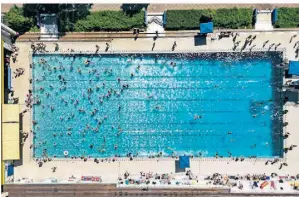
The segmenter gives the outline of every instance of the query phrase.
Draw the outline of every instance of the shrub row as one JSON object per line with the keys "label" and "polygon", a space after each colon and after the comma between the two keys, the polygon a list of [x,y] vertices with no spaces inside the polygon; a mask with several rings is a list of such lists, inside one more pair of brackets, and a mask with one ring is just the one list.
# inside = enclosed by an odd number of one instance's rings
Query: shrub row
{"label": "shrub row", "polygon": [[96,12],[93,12],[84,19],[80,20],[75,23],[74,30],[77,32],[81,32],[102,31],[114,31],[129,30],[133,28],[140,28],[144,27],[144,11],[142,11],[135,13],[131,13],[131,14],[121,11],[100,11]]}
{"label": "shrub row", "polygon": [[40,31],[36,25],[37,21],[37,15],[41,13],[55,13],[58,19],[59,29],[60,32],[64,32],[75,31],[80,32],[103,31],[114,31],[129,30],[135,27],[140,28],[144,27],[145,12],[142,10],[128,10],[124,9],[123,11],[107,11],[89,12],[90,6],[89,4],[75,4],[77,5],[69,4],[25,4],[21,7],[13,6],[5,16],[4,15],[5,23],[10,27],[21,34],[30,31],[35,32]]}
{"label": "shrub row", "polygon": [[214,27],[219,28],[239,29],[240,28],[252,28],[253,18],[253,10],[250,8],[234,8],[230,9],[220,9],[212,10],[208,9],[204,10],[170,10],[166,11],[166,30],[188,30],[199,29],[200,22],[206,22],[210,21],[210,20],[214,22]]}
{"label": "shrub row", "polygon": [[291,8],[281,7],[283,8],[278,8],[278,21],[276,22],[274,26],[277,28],[294,28],[299,27],[299,8]]}

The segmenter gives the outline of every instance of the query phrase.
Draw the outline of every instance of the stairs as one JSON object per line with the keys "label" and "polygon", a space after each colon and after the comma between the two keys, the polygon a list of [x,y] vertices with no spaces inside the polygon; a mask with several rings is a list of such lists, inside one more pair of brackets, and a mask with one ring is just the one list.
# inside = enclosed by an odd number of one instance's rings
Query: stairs
{"label": "stairs", "polygon": [[271,16],[272,10],[258,10],[257,13],[255,27],[256,30],[273,30],[272,20]]}
{"label": "stairs", "polygon": [[155,34],[157,30],[159,34],[159,36],[165,36],[165,31],[163,25],[163,12],[159,12],[161,13],[147,13],[147,32],[149,37],[150,37],[154,36],[151,34]]}

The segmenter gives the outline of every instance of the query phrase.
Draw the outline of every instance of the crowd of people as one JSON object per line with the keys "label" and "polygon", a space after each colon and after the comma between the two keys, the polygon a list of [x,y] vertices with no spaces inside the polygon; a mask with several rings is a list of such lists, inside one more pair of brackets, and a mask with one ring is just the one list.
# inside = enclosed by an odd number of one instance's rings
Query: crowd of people
{"label": "crowd of people", "polygon": [[[124,90],[129,88],[129,84],[123,84],[123,80],[121,78],[117,78],[118,83],[122,84],[122,89],[118,92],[117,90],[111,89],[104,95],[99,97],[99,102],[103,103],[104,102],[112,96],[120,96]],[[31,91],[30,89],[25,101],[27,107],[31,108],[33,104],[41,104],[41,100],[37,98],[39,97],[34,98]],[[43,43],[36,43],[38,44],[31,43],[31,49],[35,52],[46,52],[46,45]],[[255,36],[250,35],[246,39],[242,49],[243,50],[248,46],[255,47],[255,45],[251,45],[256,38],[256,34]],[[86,94],[82,93],[83,97],[86,97],[92,102],[90,98],[93,91],[95,91],[98,87],[94,88],[89,88]],[[233,36],[234,48],[238,47],[241,42],[236,40],[240,33],[236,33],[231,35]],[[47,69],[52,69],[45,59],[41,59],[39,63]],[[66,89],[66,81],[62,75],[59,79],[62,85],[60,88],[64,90]],[[22,68],[18,68],[14,73],[15,77],[19,76],[23,74],[25,70]],[[296,147],[296,145],[291,145],[290,147],[284,148],[284,152],[286,153]],[[12,56],[13,60],[18,56],[19,49],[16,47],[13,48],[15,55],[16,56]],[[79,100],[69,101],[61,99],[65,102],[72,102],[75,106],[80,102]],[[269,49],[275,46],[275,49],[281,45],[281,43],[276,44],[272,43],[274,44],[269,45]],[[194,120],[201,119],[203,116],[195,114],[194,116]],[[99,109],[93,109],[90,112],[91,115],[95,115]],[[95,158],[94,162],[99,163],[99,161],[107,161],[107,159],[99,159]],[[83,113],[87,112],[89,109],[80,108],[79,111]],[[294,48],[297,46],[297,54],[299,51],[299,41],[295,43]],[[62,70],[67,69],[60,62],[60,66],[58,69]],[[104,122],[105,118],[98,120],[98,124],[100,125]],[[87,65],[92,63],[92,56],[87,61],[86,59]],[[237,158],[236,156],[235,161],[243,161],[244,159],[243,157]],[[60,46],[55,42],[55,50],[58,51]],[[173,42],[172,50],[175,50],[177,43]],[[106,42],[106,51],[110,48],[110,44]],[[118,137],[121,133],[123,128],[118,128]],[[100,49],[99,45],[96,45],[96,54]],[[281,163],[280,169],[288,164],[285,163]],[[54,106],[48,106],[52,111],[55,110]],[[127,155],[132,161],[133,159],[132,154]],[[85,161],[90,157],[80,157]],[[173,62],[169,65],[175,67],[176,63]],[[35,126],[38,122],[33,120],[32,122]],[[98,73],[97,69],[96,70],[93,72],[96,76]],[[269,40],[264,43],[264,47],[268,44]],[[132,73],[130,77],[134,77],[136,73]],[[35,80],[39,81],[43,80],[43,77]],[[40,87],[40,91],[44,91],[44,87]],[[221,157],[216,152],[215,157]],[[93,144],[88,145],[93,149]],[[118,145],[116,144],[114,146],[117,150]],[[70,156],[70,158],[75,159],[75,156]],[[105,88],[105,82],[101,85]],[[94,128],[94,131],[98,131],[98,128]],[[156,106],[157,110],[159,110],[159,106]],[[69,131],[69,136],[71,136],[71,131]],[[117,155],[115,155],[115,158],[120,157]],[[50,95],[50,92],[44,93]],[[103,143],[105,144],[105,139],[103,139]],[[113,72],[112,70],[105,73]],[[78,69],[78,73],[83,71],[79,70]],[[121,108],[119,105],[119,111]],[[37,146],[33,147],[37,149]],[[153,44],[153,49],[155,46]],[[289,136],[286,134],[287,138]],[[114,159],[111,161],[116,161]],[[139,70],[140,68],[135,69]],[[70,117],[72,116],[70,113]],[[159,157],[159,153],[157,157]]]}
{"label": "crowd of people", "polygon": [[[241,48],[241,52],[245,50],[248,47],[246,46],[251,46],[247,49],[250,51],[252,51],[253,48],[257,46],[254,43],[252,46],[253,41],[258,37],[256,35],[252,36],[253,35],[249,35],[245,40],[243,46]],[[241,42],[241,40],[239,40],[237,41],[238,36],[240,36],[240,34],[238,33],[232,33],[231,35],[233,38],[233,44],[234,44],[233,48],[234,52],[240,44]],[[274,46],[274,50],[277,50],[280,45],[281,47],[281,43],[273,43],[268,46],[268,50],[270,51]],[[298,46],[295,51],[296,55],[296,59],[298,57],[299,51],[299,41],[295,43],[294,48],[297,46]],[[269,44],[269,40],[267,40],[263,43],[262,47],[265,48],[267,44]],[[297,36],[295,35],[294,35],[295,37]],[[294,38],[293,35],[292,37]],[[291,41],[290,42],[291,44]]]}
{"label": "crowd of people", "polygon": [[46,52],[46,44],[42,43],[42,42],[40,43],[36,43],[36,44],[33,42],[31,42],[31,48],[33,52],[33,53],[40,52],[38,53],[42,53]]}
{"label": "crowd of people", "polygon": [[31,90],[30,89],[26,95],[26,97],[25,101],[26,107],[31,108],[32,108],[33,104],[34,99],[33,101],[33,95]]}
{"label": "crowd of people", "polygon": [[[129,84],[122,83],[126,80],[124,80],[119,77],[116,79],[118,84],[120,84],[120,90],[110,88],[105,95],[99,95],[99,102],[102,104],[112,96],[121,96],[124,91],[129,88]],[[69,69],[74,69],[72,66],[64,65],[63,62],[58,62],[59,66],[54,68],[48,63],[46,59],[42,58],[38,62],[39,66],[43,66],[43,70],[51,72],[56,70],[65,71]],[[36,95],[34,100],[30,91],[28,96],[27,94],[26,105],[31,108],[33,103],[40,105],[44,108],[48,108],[52,111],[55,111],[55,106],[45,105]],[[104,81],[101,86],[97,85],[96,87],[89,87],[85,94],[83,91],[82,96],[83,98],[87,98],[92,105],[95,102],[91,99],[91,95],[96,91],[101,88],[107,87]],[[92,128],[87,125],[83,131],[78,131],[83,133],[84,138],[86,131],[90,129],[95,132],[99,132],[99,127],[104,123],[107,118],[104,117],[96,120],[98,121],[98,127]],[[92,116],[96,115],[99,109],[95,108],[89,109],[82,107],[78,108],[79,113],[88,113]],[[66,86],[67,82],[65,78],[62,74],[57,75],[61,85],[59,88],[60,91],[65,91],[68,87]],[[41,93],[47,94],[47,97],[51,97],[51,92],[56,88],[50,85],[50,89],[42,86],[38,87]],[[78,106],[80,99],[73,99],[69,100],[62,97],[61,98],[62,101],[67,104],[70,103],[74,105],[74,106]],[[89,71],[89,75],[99,76],[100,72],[98,68],[94,68]],[[93,64],[93,54],[91,54],[89,58],[84,61],[87,67]],[[32,46],[32,48],[41,50],[45,50],[46,46],[42,43],[38,43],[37,46]],[[255,40],[256,36],[250,36],[245,40],[249,46]],[[42,82],[46,76],[46,72],[44,72],[39,77],[34,80],[37,82]],[[131,73],[131,78],[138,74],[140,69],[140,65],[138,65],[135,71]],[[111,76],[114,71],[111,69],[104,70],[104,74]],[[194,114],[194,120],[202,119],[202,115]],[[118,135],[119,137],[123,130],[122,128],[118,127],[117,137]],[[71,119],[75,115],[70,112],[67,119]],[[233,160],[238,161],[244,161],[244,158],[239,158],[237,157]],[[177,63],[172,61],[169,66],[175,67]],[[100,48],[99,45],[95,45],[96,53],[98,52]],[[223,157],[216,152],[215,158]],[[156,106],[155,110],[159,111],[161,108],[161,106]],[[65,155],[65,157],[76,158],[75,156],[69,155]],[[68,131],[68,136],[72,136],[72,130]],[[83,71],[79,68],[76,70],[79,74]],[[173,44],[173,51],[176,46],[176,41]],[[59,48],[59,44],[55,43],[55,48]],[[60,117],[60,120],[63,121],[66,117]],[[238,36],[237,32],[234,36],[234,40]],[[89,147],[94,148],[94,144],[90,144]],[[129,155],[130,160],[133,160],[133,156]],[[116,150],[119,144],[114,144]],[[101,152],[104,151],[104,148],[98,150]],[[103,139],[103,144],[106,144],[105,139]],[[121,111],[121,105],[117,108]],[[83,160],[87,160],[87,157],[84,157]],[[132,61],[133,57],[127,61]],[[100,162],[97,158],[95,162]],[[106,47],[110,46],[107,42]],[[158,156],[150,156],[153,157],[159,157],[159,153]],[[233,154],[229,154],[231,158]],[[189,57],[191,55],[185,54]],[[252,116],[255,118],[256,114]],[[178,53],[177,56],[181,56]],[[56,90],[56,93],[60,92]],[[54,143],[53,146],[57,146]],[[38,149],[38,146],[34,147]],[[115,157],[119,157],[116,154]]]}
{"label": "crowd of people", "polygon": [[[298,187],[293,183],[299,179],[299,174],[292,176],[288,175],[284,176],[280,176],[276,173],[272,173],[269,175],[265,174],[257,174],[231,175],[215,173],[210,175],[203,175],[199,174],[197,175],[191,172],[191,170],[187,170],[186,172],[178,173],[166,173],[160,174],[151,172],[145,173],[140,171],[140,175],[135,174],[131,175],[127,170],[122,176],[118,178],[118,186],[123,187],[139,186],[142,188],[147,187],[152,187],[164,185],[166,186],[177,185],[186,185],[205,188],[206,187],[220,187],[232,189],[235,191],[249,190],[254,191],[262,191],[265,187],[269,187],[270,191],[282,191],[285,189],[298,190]],[[287,185],[282,183],[287,182]]]}
{"label": "crowd of people", "polygon": [[[296,41],[293,47],[295,50],[295,58],[298,58],[299,56],[299,41]],[[292,35],[289,43],[292,43],[294,37],[295,39],[297,36],[295,33],[293,36]]]}
{"label": "crowd of people", "polygon": [[24,74],[25,70],[24,68],[17,68],[16,71],[13,72],[15,76],[13,77],[16,78]]}
{"label": "crowd of people", "polygon": [[12,45],[12,52],[11,56],[13,63],[17,62],[17,58],[19,54],[19,47],[17,47],[14,45]]}

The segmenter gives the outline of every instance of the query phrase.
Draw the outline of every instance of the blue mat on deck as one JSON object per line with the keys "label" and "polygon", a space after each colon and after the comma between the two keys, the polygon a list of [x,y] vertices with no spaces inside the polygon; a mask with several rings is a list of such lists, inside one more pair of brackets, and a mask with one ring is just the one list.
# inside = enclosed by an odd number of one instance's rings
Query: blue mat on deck
{"label": "blue mat on deck", "polygon": [[180,168],[189,168],[190,166],[190,157],[188,156],[179,156],[179,160]]}
{"label": "blue mat on deck", "polygon": [[293,75],[298,75],[299,77],[299,61],[289,61],[289,69],[288,74]]}

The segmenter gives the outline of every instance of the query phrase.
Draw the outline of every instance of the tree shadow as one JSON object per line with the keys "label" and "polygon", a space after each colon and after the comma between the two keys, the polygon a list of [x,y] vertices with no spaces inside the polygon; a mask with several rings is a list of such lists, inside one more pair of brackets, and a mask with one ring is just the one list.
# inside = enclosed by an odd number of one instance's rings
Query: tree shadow
{"label": "tree shadow", "polygon": [[202,23],[212,22],[212,18],[213,17],[209,16],[202,15],[199,20],[201,24]]}
{"label": "tree shadow", "polygon": [[143,8],[144,9],[146,10],[149,4],[123,4],[122,3],[121,8],[123,11],[124,12],[128,15],[131,16],[135,14],[140,12]]}

